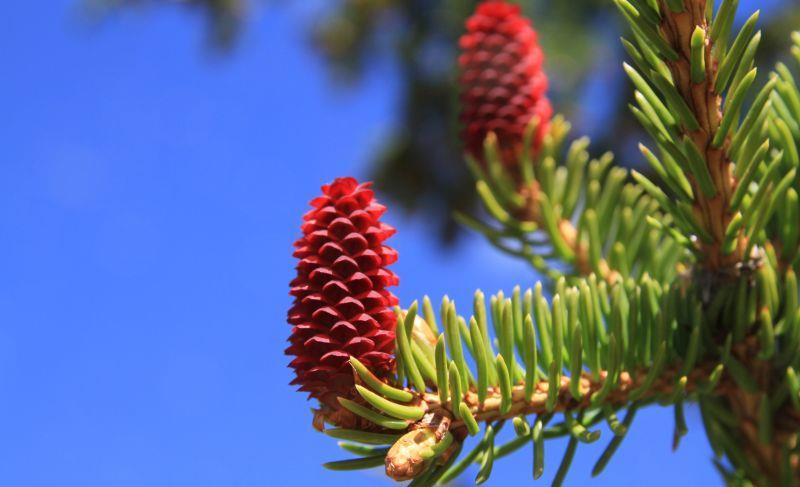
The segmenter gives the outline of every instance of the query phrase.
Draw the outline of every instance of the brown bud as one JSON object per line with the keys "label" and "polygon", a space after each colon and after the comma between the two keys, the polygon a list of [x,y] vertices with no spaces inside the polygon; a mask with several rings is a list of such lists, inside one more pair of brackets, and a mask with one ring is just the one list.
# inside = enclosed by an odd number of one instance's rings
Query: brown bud
{"label": "brown bud", "polygon": [[386,457],[386,475],[397,481],[410,480],[421,474],[426,469],[426,463],[422,456],[422,452],[434,446],[443,439],[450,426],[450,418],[442,411],[428,412],[415,426],[413,430],[402,436],[390,449]]}
{"label": "brown bud", "polygon": [[398,481],[409,480],[414,478],[425,470],[425,462],[421,456],[422,451],[435,445],[437,441],[435,433],[432,429],[426,428],[411,431],[402,436],[391,448],[386,457],[386,474],[391,478]]}
{"label": "brown bud", "polygon": [[412,336],[435,347],[437,340],[437,338],[430,326],[423,318],[418,315],[416,315],[412,331]]}

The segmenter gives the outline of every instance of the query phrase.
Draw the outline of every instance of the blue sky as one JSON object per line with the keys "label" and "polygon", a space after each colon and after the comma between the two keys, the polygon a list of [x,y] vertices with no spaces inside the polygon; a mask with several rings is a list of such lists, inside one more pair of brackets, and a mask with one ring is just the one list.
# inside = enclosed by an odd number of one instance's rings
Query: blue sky
{"label": "blue sky", "polygon": [[[396,106],[396,77],[391,62],[376,63],[355,91],[336,90],[309,46],[303,30],[307,16],[295,9],[271,9],[256,15],[240,45],[228,59],[216,59],[202,51],[202,22],[170,9],[122,14],[95,28],[82,23],[72,2],[53,0],[45,11],[33,2],[9,2],[0,16],[1,76],[0,105],[6,118],[0,133],[0,249],[0,484],[8,486],[264,486],[274,482],[390,485],[378,472],[343,474],[324,471],[319,463],[343,457],[333,442],[310,429],[309,403],[287,385],[291,378],[284,355],[288,282],[292,276],[291,244],[299,232],[300,216],[320,185],[340,175],[360,175],[391,125]],[[397,292],[404,304],[427,293],[437,298],[446,293],[464,303],[478,286],[487,291],[534,283],[535,275],[472,237],[450,252],[437,247],[424,223],[390,210],[386,218],[400,230],[392,242],[402,256],[395,268],[403,283]],[[608,470],[594,485],[706,485],[718,483],[696,409],[688,410],[690,433],[677,453],[671,454],[672,410],[644,410]],[[496,464],[492,485],[530,479],[530,450]],[[580,449],[566,485],[582,485],[609,435],[606,430],[600,443]],[[547,478],[554,474],[563,443],[550,445]]]}

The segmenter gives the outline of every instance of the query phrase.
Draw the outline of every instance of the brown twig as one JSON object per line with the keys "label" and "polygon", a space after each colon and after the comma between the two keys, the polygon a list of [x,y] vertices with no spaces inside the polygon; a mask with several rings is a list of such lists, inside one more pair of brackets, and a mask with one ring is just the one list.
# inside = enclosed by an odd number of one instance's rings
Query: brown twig
{"label": "brown twig", "polygon": [[[686,0],[684,11],[679,13],[672,12],[663,0],[661,0],[662,21],[661,34],[678,55],[678,60],[666,62],[672,74],[676,88],[694,114],[700,127],[692,132],[684,128],[683,135],[688,136],[703,153],[716,190],[714,198],[706,198],[692,174],[687,174],[692,186],[695,197],[694,214],[704,228],[712,237],[712,243],[700,243],[704,259],[699,263],[711,271],[730,268],[745,259],[746,242],[740,238],[736,249],[728,255],[721,251],[726,229],[735,215],[730,209],[730,202],[737,183],[731,171],[732,162],[728,154],[729,138],[718,148],[713,147],[712,141],[719,128],[723,115],[721,94],[716,92],[715,88],[718,72],[718,61],[712,54],[713,45],[708,35],[710,30],[706,17],[706,0]],[[691,80],[691,36],[699,25],[708,34],[705,42],[706,74],[703,81],[696,83]]]}
{"label": "brown twig", "polygon": [[[478,422],[489,422],[534,414],[544,414],[553,412],[580,411],[590,408],[592,395],[602,388],[607,376],[607,372],[600,372],[600,380],[592,380],[587,374],[579,378],[581,399],[576,399],[570,394],[570,377],[562,377],[553,409],[547,409],[549,382],[543,381],[538,383],[530,400],[526,399],[524,385],[513,386],[511,405],[506,411],[501,411],[501,394],[499,388],[491,387],[484,402],[479,402],[476,391],[469,390],[462,399]],[[397,448],[392,448],[386,458],[386,473],[396,480],[408,480],[423,471],[419,460],[421,451],[429,447],[433,440],[433,431],[418,433],[420,429],[431,428],[431,417],[446,417],[447,421],[434,423],[439,426],[446,423],[450,431],[459,439],[466,436],[465,423],[452,412],[452,402],[442,404],[437,394],[426,393],[419,397],[418,405],[428,412],[424,418],[410,427],[410,432],[402,437],[398,444],[403,443]],[[644,383],[647,371],[641,370],[634,374],[622,372],[618,378],[616,386],[602,402],[619,408],[631,402],[631,394]],[[637,397],[636,401],[645,401],[658,397],[672,395],[681,376],[680,366],[674,366],[662,373],[647,391]],[[690,394],[706,381],[714,367],[712,363],[698,365],[688,376],[684,393]],[[731,382],[723,377],[714,390],[715,394],[727,394],[734,389]],[[441,438],[444,433],[441,428],[436,428],[436,437]]]}
{"label": "brown twig", "polygon": [[[549,411],[546,406],[550,383],[542,381],[536,385],[531,401],[525,398],[524,385],[518,385],[513,388],[511,406],[507,412],[501,412],[501,396],[498,388],[491,388],[484,403],[479,403],[475,391],[468,391],[463,400],[469,407],[478,422],[494,421],[524,415],[583,410],[589,407],[591,396],[603,387],[607,374],[604,370],[597,381],[593,380],[587,375],[583,375],[580,379],[581,400],[575,399],[570,392],[571,378],[562,376],[554,408]],[[602,403],[620,407],[629,402],[631,392],[641,386],[645,379],[647,371],[643,370],[633,374],[622,372],[618,378],[616,386]],[[679,367],[673,367],[663,373],[639,399],[644,400],[672,393],[678,380],[681,376]],[[708,378],[715,365],[709,363],[696,367],[687,378],[686,392],[691,393]],[[422,402],[426,407],[433,410],[442,409],[449,410],[450,403],[442,405],[437,394],[424,394]],[[732,385],[727,381],[721,381],[716,390],[719,394],[728,391]],[[463,426],[463,421],[457,419],[452,422],[452,428]]]}
{"label": "brown twig", "polygon": [[[740,275],[736,268],[751,258],[744,253],[747,246],[746,238],[740,233],[735,250],[726,255],[722,250],[725,232],[734,215],[730,207],[731,199],[738,183],[731,172],[732,162],[729,153],[730,139],[715,149],[712,143],[723,117],[721,94],[716,92],[719,59],[714,58],[706,14],[707,0],[684,0],[684,12],[676,13],[671,11],[664,0],[660,0],[662,16],[661,34],[678,54],[678,59],[667,63],[673,76],[676,88],[694,114],[699,124],[698,130],[684,132],[704,154],[716,191],[714,198],[706,198],[694,179],[690,178],[695,195],[694,214],[712,238],[712,243],[700,243],[702,257],[694,274],[709,273],[713,276]],[[780,426],[777,418],[784,416],[780,411],[772,412],[772,438],[765,442],[759,433],[759,413],[761,402],[774,395],[778,385],[773,375],[774,363],[756,358],[760,349],[756,339],[751,337],[734,346],[733,354],[749,371],[758,385],[758,392],[750,393],[738,387],[725,394],[725,403],[736,418],[738,426],[731,430],[738,447],[746,455],[746,460],[769,484],[778,484],[781,480],[782,455],[786,446],[795,442],[799,424]],[[691,76],[691,37],[698,25],[706,31],[705,54],[706,74],[702,82],[694,83]],[[795,472],[795,481],[800,482]]]}

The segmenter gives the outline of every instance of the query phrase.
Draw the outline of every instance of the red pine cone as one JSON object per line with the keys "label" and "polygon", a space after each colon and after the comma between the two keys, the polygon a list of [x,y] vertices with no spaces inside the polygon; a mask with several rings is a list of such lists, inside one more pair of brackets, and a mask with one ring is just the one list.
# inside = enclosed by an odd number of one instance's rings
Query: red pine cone
{"label": "red pine cone", "polygon": [[504,164],[511,168],[515,167],[523,147],[525,129],[533,117],[538,117],[539,123],[533,138],[533,152],[538,150],[547,131],[552,114],[552,108],[546,96],[548,81],[542,67],[544,56],[537,40],[537,34],[528,19],[521,15],[519,6],[500,0],[490,0],[480,3],[473,15],[466,20],[466,32],[460,39],[461,54],[459,58],[462,112],[460,118],[463,125],[462,136],[468,152],[479,161],[483,161],[483,144],[488,133],[495,132]]}
{"label": "red pine cone", "polygon": [[397,299],[385,288],[398,284],[398,277],[385,267],[397,261],[397,252],[382,242],[395,233],[394,228],[378,220],[387,209],[375,201],[370,183],[359,184],[354,178],[338,178],[331,184],[322,187],[323,195],[311,201],[312,209],[304,215],[303,237],[296,241],[294,256],[299,259],[296,278],[292,281],[290,294],[296,298],[288,314],[288,322],[293,326],[286,353],[296,357],[289,365],[296,370],[296,378],[291,382],[329,406],[337,407],[336,396],[350,396],[353,388],[353,374],[348,359],[353,355],[379,377],[388,375],[394,368],[395,315],[389,307],[397,304]]}

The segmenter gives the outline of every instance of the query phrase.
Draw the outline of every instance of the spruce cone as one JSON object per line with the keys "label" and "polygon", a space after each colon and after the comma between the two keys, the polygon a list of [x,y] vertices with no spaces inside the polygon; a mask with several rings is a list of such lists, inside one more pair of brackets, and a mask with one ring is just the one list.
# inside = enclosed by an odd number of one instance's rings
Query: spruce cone
{"label": "spruce cone", "polygon": [[394,228],[378,220],[387,208],[376,202],[369,183],[359,184],[354,178],[338,178],[331,184],[322,187],[323,195],[310,202],[314,208],[305,214],[302,227],[303,237],[296,241],[294,256],[300,260],[297,266],[297,276],[291,283],[290,294],[296,298],[288,314],[288,322],[293,326],[286,353],[296,357],[290,364],[297,374],[292,383],[334,409],[338,409],[337,396],[352,396],[353,374],[348,359],[353,355],[379,377],[386,377],[394,368],[394,338],[395,316],[390,307],[397,304],[397,299],[385,288],[398,284],[398,277],[386,267],[397,260],[397,251],[383,245],[384,240],[395,233]]}
{"label": "spruce cone", "polygon": [[532,151],[537,152],[549,127],[549,122],[552,116],[552,108],[546,96],[548,81],[542,67],[544,56],[537,40],[537,34],[528,19],[521,15],[519,6],[496,0],[481,2],[473,15],[466,22],[466,32],[460,39],[461,55],[459,59],[462,110],[460,120],[463,126],[462,136],[467,152],[483,163],[483,144],[488,133],[494,132],[498,139],[498,146],[505,166],[518,176],[517,162],[523,148],[525,128],[534,117],[538,117],[538,126],[534,134]]}

